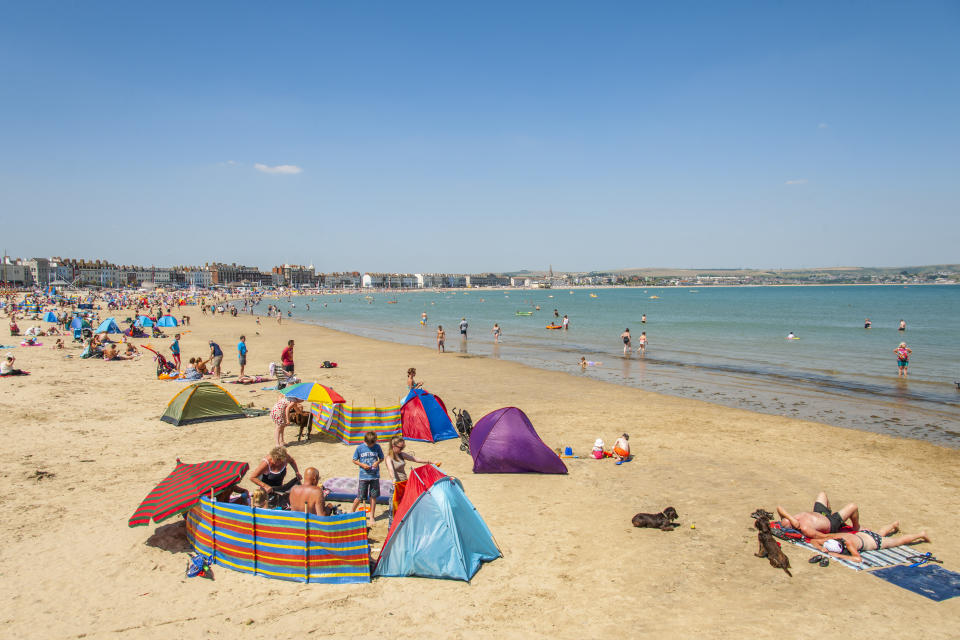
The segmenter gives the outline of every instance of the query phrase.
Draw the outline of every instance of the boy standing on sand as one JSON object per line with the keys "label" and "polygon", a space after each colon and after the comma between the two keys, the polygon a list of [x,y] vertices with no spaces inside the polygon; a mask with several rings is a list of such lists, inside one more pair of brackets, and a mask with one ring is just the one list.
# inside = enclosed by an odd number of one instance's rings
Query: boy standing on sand
{"label": "boy standing on sand", "polygon": [[181,334],[176,334],[173,341],[170,346],[170,349],[172,353],[173,361],[175,365],[177,370],[179,371],[181,367],[181,357],[179,341]]}
{"label": "boy standing on sand", "polygon": [[437,339],[438,353],[445,353],[445,332],[442,325],[438,325],[437,335]]}
{"label": "boy standing on sand", "polygon": [[384,459],[383,451],[377,441],[377,434],[373,431],[368,431],[364,437],[364,443],[357,446],[353,454],[353,463],[359,467],[359,477],[357,498],[353,502],[353,511],[356,512],[361,502],[369,502],[369,510],[367,516],[368,527],[374,526],[376,501],[380,494],[379,481],[379,465]]}
{"label": "boy standing on sand", "polygon": [[244,372],[247,359],[247,348],[245,342],[245,336],[241,335],[239,342],[237,346],[238,350],[238,355],[240,370],[240,377],[244,377]]}

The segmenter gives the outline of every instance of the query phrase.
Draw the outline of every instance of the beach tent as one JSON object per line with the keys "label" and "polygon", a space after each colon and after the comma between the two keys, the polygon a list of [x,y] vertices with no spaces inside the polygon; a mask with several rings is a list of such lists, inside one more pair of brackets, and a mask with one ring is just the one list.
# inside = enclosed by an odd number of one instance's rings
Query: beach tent
{"label": "beach tent", "polygon": [[476,423],[470,434],[470,453],[474,461],[473,472],[478,473],[532,473],[563,474],[567,473],[567,469],[560,457],[542,441],[524,412],[516,407],[506,407],[487,414]]}
{"label": "beach tent", "polygon": [[90,328],[91,326],[89,322],[85,319],[80,316],[76,316],[70,323],[70,329],[77,329]]}
{"label": "beach tent", "polygon": [[411,389],[401,407],[402,434],[406,439],[429,442],[435,442],[458,437],[442,399],[421,389]]}
{"label": "beach tent", "polygon": [[449,477],[432,465],[424,465],[410,472],[403,497],[394,518],[375,568],[374,575],[395,577],[414,576],[470,581],[483,562],[494,560],[502,555],[489,529],[474,506],[466,496],[459,480]]}
{"label": "beach tent", "polygon": [[150,327],[154,326],[154,321],[150,318],[146,316],[138,316],[134,324],[140,327]]}
{"label": "beach tent", "polygon": [[122,333],[122,331],[117,324],[113,317],[109,317],[100,324],[95,331],[97,334],[106,332],[107,333]]}
{"label": "beach tent", "polygon": [[47,311],[43,317],[43,321],[48,322],[57,323],[58,319],[55,313],[51,311]]}
{"label": "beach tent", "polygon": [[243,409],[233,396],[223,388],[210,382],[197,382],[180,391],[169,402],[161,420],[177,426],[202,422],[240,418],[246,417]]}
{"label": "beach tent", "polygon": [[170,315],[166,315],[159,318],[155,326],[162,327],[174,327],[178,326],[178,322],[174,316]]}

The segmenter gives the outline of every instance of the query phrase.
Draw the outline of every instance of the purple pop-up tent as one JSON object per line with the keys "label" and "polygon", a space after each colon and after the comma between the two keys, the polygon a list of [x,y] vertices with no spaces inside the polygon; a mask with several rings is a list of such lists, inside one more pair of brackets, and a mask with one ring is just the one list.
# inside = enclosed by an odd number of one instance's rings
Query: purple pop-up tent
{"label": "purple pop-up tent", "polygon": [[506,407],[487,414],[477,422],[470,434],[470,453],[474,461],[473,472],[478,473],[532,473],[567,474],[567,469],[560,457],[542,441],[524,412],[515,407]]}

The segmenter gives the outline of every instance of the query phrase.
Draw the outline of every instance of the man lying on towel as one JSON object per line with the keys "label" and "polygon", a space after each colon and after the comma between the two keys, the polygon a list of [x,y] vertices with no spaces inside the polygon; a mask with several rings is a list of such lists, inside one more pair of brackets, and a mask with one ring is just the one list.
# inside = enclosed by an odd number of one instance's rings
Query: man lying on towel
{"label": "man lying on towel", "polygon": [[325,505],[324,491],[319,485],[319,471],[311,466],[304,471],[303,483],[292,488],[289,493],[290,511],[303,512],[324,516],[330,515],[334,505]]}
{"label": "man lying on towel", "polygon": [[783,507],[778,506],[777,511],[781,518],[781,527],[799,530],[805,536],[809,538],[838,533],[848,519],[853,532],[859,530],[859,513],[857,505],[853,503],[848,504],[835,513],[831,511],[829,500],[824,492],[820,492],[817,497],[812,512],[801,512],[794,515],[789,514]]}

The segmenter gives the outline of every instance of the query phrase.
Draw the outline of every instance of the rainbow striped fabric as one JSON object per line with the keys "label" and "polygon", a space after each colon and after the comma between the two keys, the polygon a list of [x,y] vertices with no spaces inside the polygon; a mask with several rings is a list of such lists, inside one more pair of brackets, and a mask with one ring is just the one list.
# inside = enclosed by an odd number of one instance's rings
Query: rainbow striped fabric
{"label": "rainbow striped fabric", "polygon": [[187,536],[196,550],[216,563],[237,571],[274,579],[316,583],[366,583],[370,581],[369,553],[365,512],[360,512],[327,517],[295,512],[255,508],[214,501],[204,497],[187,515]]}
{"label": "rainbow striped fabric", "polygon": [[351,445],[362,444],[365,432],[372,430],[377,433],[378,441],[384,441],[401,433],[401,420],[400,405],[388,407],[353,407],[340,404],[334,405],[311,403],[311,412],[315,425],[338,438],[341,442]]}

